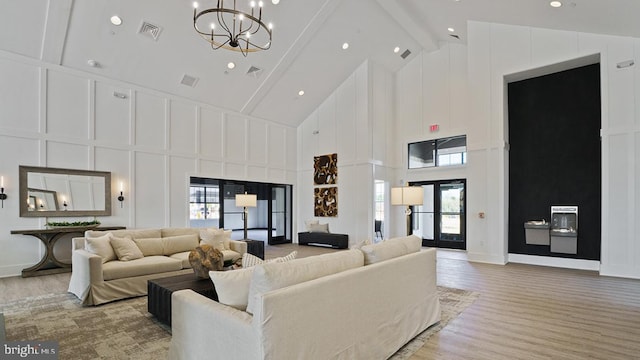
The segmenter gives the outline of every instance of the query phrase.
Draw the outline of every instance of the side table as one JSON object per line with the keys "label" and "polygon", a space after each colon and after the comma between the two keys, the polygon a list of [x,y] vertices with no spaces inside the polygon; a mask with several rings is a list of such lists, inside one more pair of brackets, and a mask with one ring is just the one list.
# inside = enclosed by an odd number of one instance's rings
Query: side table
{"label": "side table", "polygon": [[148,312],[155,316],[160,322],[171,327],[171,296],[174,291],[190,289],[217,302],[218,297],[212,282],[210,279],[201,279],[196,277],[194,273],[185,274],[162,278],[148,280]]}
{"label": "side table", "polygon": [[243,241],[247,243],[247,252],[264,260],[264,243],[263,241],[255,240],[245,239],[241,241]]}

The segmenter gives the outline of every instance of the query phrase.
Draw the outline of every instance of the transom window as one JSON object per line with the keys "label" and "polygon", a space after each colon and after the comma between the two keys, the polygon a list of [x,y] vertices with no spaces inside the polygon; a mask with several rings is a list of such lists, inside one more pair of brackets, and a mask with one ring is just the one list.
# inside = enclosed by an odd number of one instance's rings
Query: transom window
{"label": "transom window", "polygon": [[466,164],[466,135],[443,138],[411,143],[408,144],[408,168],[412,169],[430,167],[436,167],[458,165]]}

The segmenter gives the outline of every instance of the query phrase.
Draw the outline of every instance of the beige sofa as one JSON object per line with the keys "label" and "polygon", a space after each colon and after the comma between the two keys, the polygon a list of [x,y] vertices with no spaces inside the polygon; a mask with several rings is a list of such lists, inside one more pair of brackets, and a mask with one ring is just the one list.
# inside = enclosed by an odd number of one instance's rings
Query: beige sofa
{"label": "beige sofa", "polygon": [[436,249],[421,250],[421,240],[414,236],[390,239],[383,243],[280,263],[275,262],[257,265],[250,275],[247,312],[213,301],[190,290],[174,291],[172,298],[172,337],[168,359],[201,359],[213,357],[223,359],[386,359],[419,333],[440,320],[440,307],[436,285]]}
{"label": "beige sofa", "polygon": [[[102,257],[86,250],[85,243],[86,237],[72,239],[72,273],[68,290],[79,298],[84,305],[96,305],[116,300],[143,295],[147,295],[147,280],[192,272],[188,258],[190,252],[200,244],[200,229],[194,228],[167,228],[165,229],[119,230],[101,232],[93,231],[86,235],[96,237],[111,233],[116,237],[131,237],[144,256],[138,259],[126,261],[114,260],[104,262]],[[246,242],[230,240],[228,250],[223,251],[225,260],[240,258],[247,250]]]}

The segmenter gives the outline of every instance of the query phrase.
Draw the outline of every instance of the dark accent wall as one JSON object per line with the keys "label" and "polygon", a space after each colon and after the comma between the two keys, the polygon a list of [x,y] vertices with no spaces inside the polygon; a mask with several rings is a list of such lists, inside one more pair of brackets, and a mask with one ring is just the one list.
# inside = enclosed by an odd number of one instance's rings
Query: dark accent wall
{"label": "dark accent wall", "polygon": [[[508,84],[509,153],[509,253],[552,256],[593,260],[600,260],[601,242],[601,146],[600,133],[601,123],[600,64],[594,64],[544,76],[524,80]],[[551,253],[549,246],[526,245],[523,223],[530,220],[550,219],[550,209],[551,205],[578,205],[578,230],[577,255]]]}

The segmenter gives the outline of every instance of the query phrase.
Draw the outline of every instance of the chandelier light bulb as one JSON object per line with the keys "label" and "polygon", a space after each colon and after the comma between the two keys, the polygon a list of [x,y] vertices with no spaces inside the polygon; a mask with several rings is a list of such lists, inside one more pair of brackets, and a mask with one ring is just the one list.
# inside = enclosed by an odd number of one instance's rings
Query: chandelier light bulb
{"label": "chandelier light bulb", "polygon": [[274,24],[270,23],[268,25],[269,30],[272,30],[273,29],[273,25]]}
{"label": "chandelier light bulb", "polygon": [[244,14],[240,14],[239,16],[239,20],[242,21],[244,20]]}
{"label": "chandelier light bulb", "polygon": [[193,5],[194,9],[197,9],[199,5],[198,2],[193,2]]}
{"label": "chandelier light bulb", "polygon": [[263,1],[259,1],[258,5],[260,6],[258,7],[263,7],[264,4]]}
{"label": "chandelier light bulb", "polygon": [[212,23],[211,22],[210,27],[212,30],[215,29],[215,25],[216,24]]}
{"label": "chandelier light bulb", "polygon": [[256,6],[256,2],[255,1],[251,1],[250,3],[250,7],[253,8]]}

